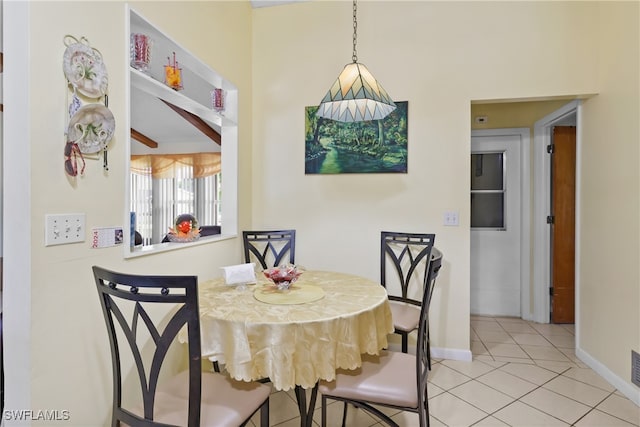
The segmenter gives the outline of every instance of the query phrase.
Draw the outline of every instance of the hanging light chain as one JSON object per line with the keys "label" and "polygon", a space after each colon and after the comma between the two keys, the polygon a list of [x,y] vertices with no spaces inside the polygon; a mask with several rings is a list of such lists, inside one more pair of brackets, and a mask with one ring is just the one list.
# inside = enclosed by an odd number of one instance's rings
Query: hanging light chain
{"label": "hanging light chain", "polygon": [[357,9],[356,0],[354,0],[353,3],[353,50],[352,57],[353,63],[357,63],[357,53],[356,49],[357,37],[357,19],[356,17],[357,13]]}

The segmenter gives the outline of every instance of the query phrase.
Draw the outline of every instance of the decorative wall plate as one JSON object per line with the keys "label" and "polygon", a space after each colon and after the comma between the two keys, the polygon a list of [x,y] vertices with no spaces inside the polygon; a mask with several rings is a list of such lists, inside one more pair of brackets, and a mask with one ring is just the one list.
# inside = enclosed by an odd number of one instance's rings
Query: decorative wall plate
{"label": "decorative wall plate", "polygon": [[75,142],[83,154],[95,153],[103,149],[109,142],[112,138],[115,128],[115,120],[113,115],[108,108],[100,104],[90,104],[81,107],[71,118],[68,126],[67,135],[68,141]]}
{"label": "decorative wall plate", "polygon": [[106,94],[108,83],[108,76],[105,64],[99,51],[91,47],[87,39],[83,37],[79,41],[74,37],[67,35],[64,40],[66,47],[63,57],[63,70],[66,77],[70,84],[74,86],[80,93],[90,98],[99,98]]}

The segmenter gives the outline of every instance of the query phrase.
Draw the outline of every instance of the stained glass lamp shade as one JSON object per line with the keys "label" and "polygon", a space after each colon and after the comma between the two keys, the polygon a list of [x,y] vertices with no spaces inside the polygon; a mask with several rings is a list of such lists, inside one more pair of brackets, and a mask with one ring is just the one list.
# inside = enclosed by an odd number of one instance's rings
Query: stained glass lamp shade
{"label": "stained glass lamp shade", "polygon": [[319,116],[343,122],[351,122],[382,119],[392,112],[397,107],[385,90],[377,81],[365,66],[360,63],[355,62],[347,64],[321,102],[317,114]]}
{"label": "stained glass lamp shade", "polygon": [[353,0],[353,46],[352,63],[346,65],[330,89],[322,100],[317,112],[317,116],[343,122],[356,122],[383,119],[397,107],[387,93],[363,64],[358,63],[356,46],[357,42],[357,2]]}

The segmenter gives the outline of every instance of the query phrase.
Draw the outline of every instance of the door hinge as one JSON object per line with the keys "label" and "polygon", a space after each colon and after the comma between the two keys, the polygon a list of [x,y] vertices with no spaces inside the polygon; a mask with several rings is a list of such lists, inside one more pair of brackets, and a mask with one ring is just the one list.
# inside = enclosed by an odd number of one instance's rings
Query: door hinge
{"label": "door hinge", "polygon": [[551,215],[549,215],[546,220],[547,224],[554,224],[555,220],[555,216]]}
{"label": "door hinge", "polygon": [[553,287],[549,287],[549,295],[552,296],[554,295],[554,289]]}
{"label": "door hinge", "polygon": [[553,154],[555,149],[553,144],[549,144],[548,146],[547,144],[547,153],[552,154]]}

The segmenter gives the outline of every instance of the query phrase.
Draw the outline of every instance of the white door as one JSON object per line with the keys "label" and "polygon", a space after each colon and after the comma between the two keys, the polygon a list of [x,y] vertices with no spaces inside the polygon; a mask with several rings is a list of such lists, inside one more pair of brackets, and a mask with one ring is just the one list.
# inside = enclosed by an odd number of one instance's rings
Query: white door
{"label": "white door", "polygon": [[521,166],[522,134],[506,132],[500,136],[500,130],[472,131],[471,152],[471,314],[521,317]]}

